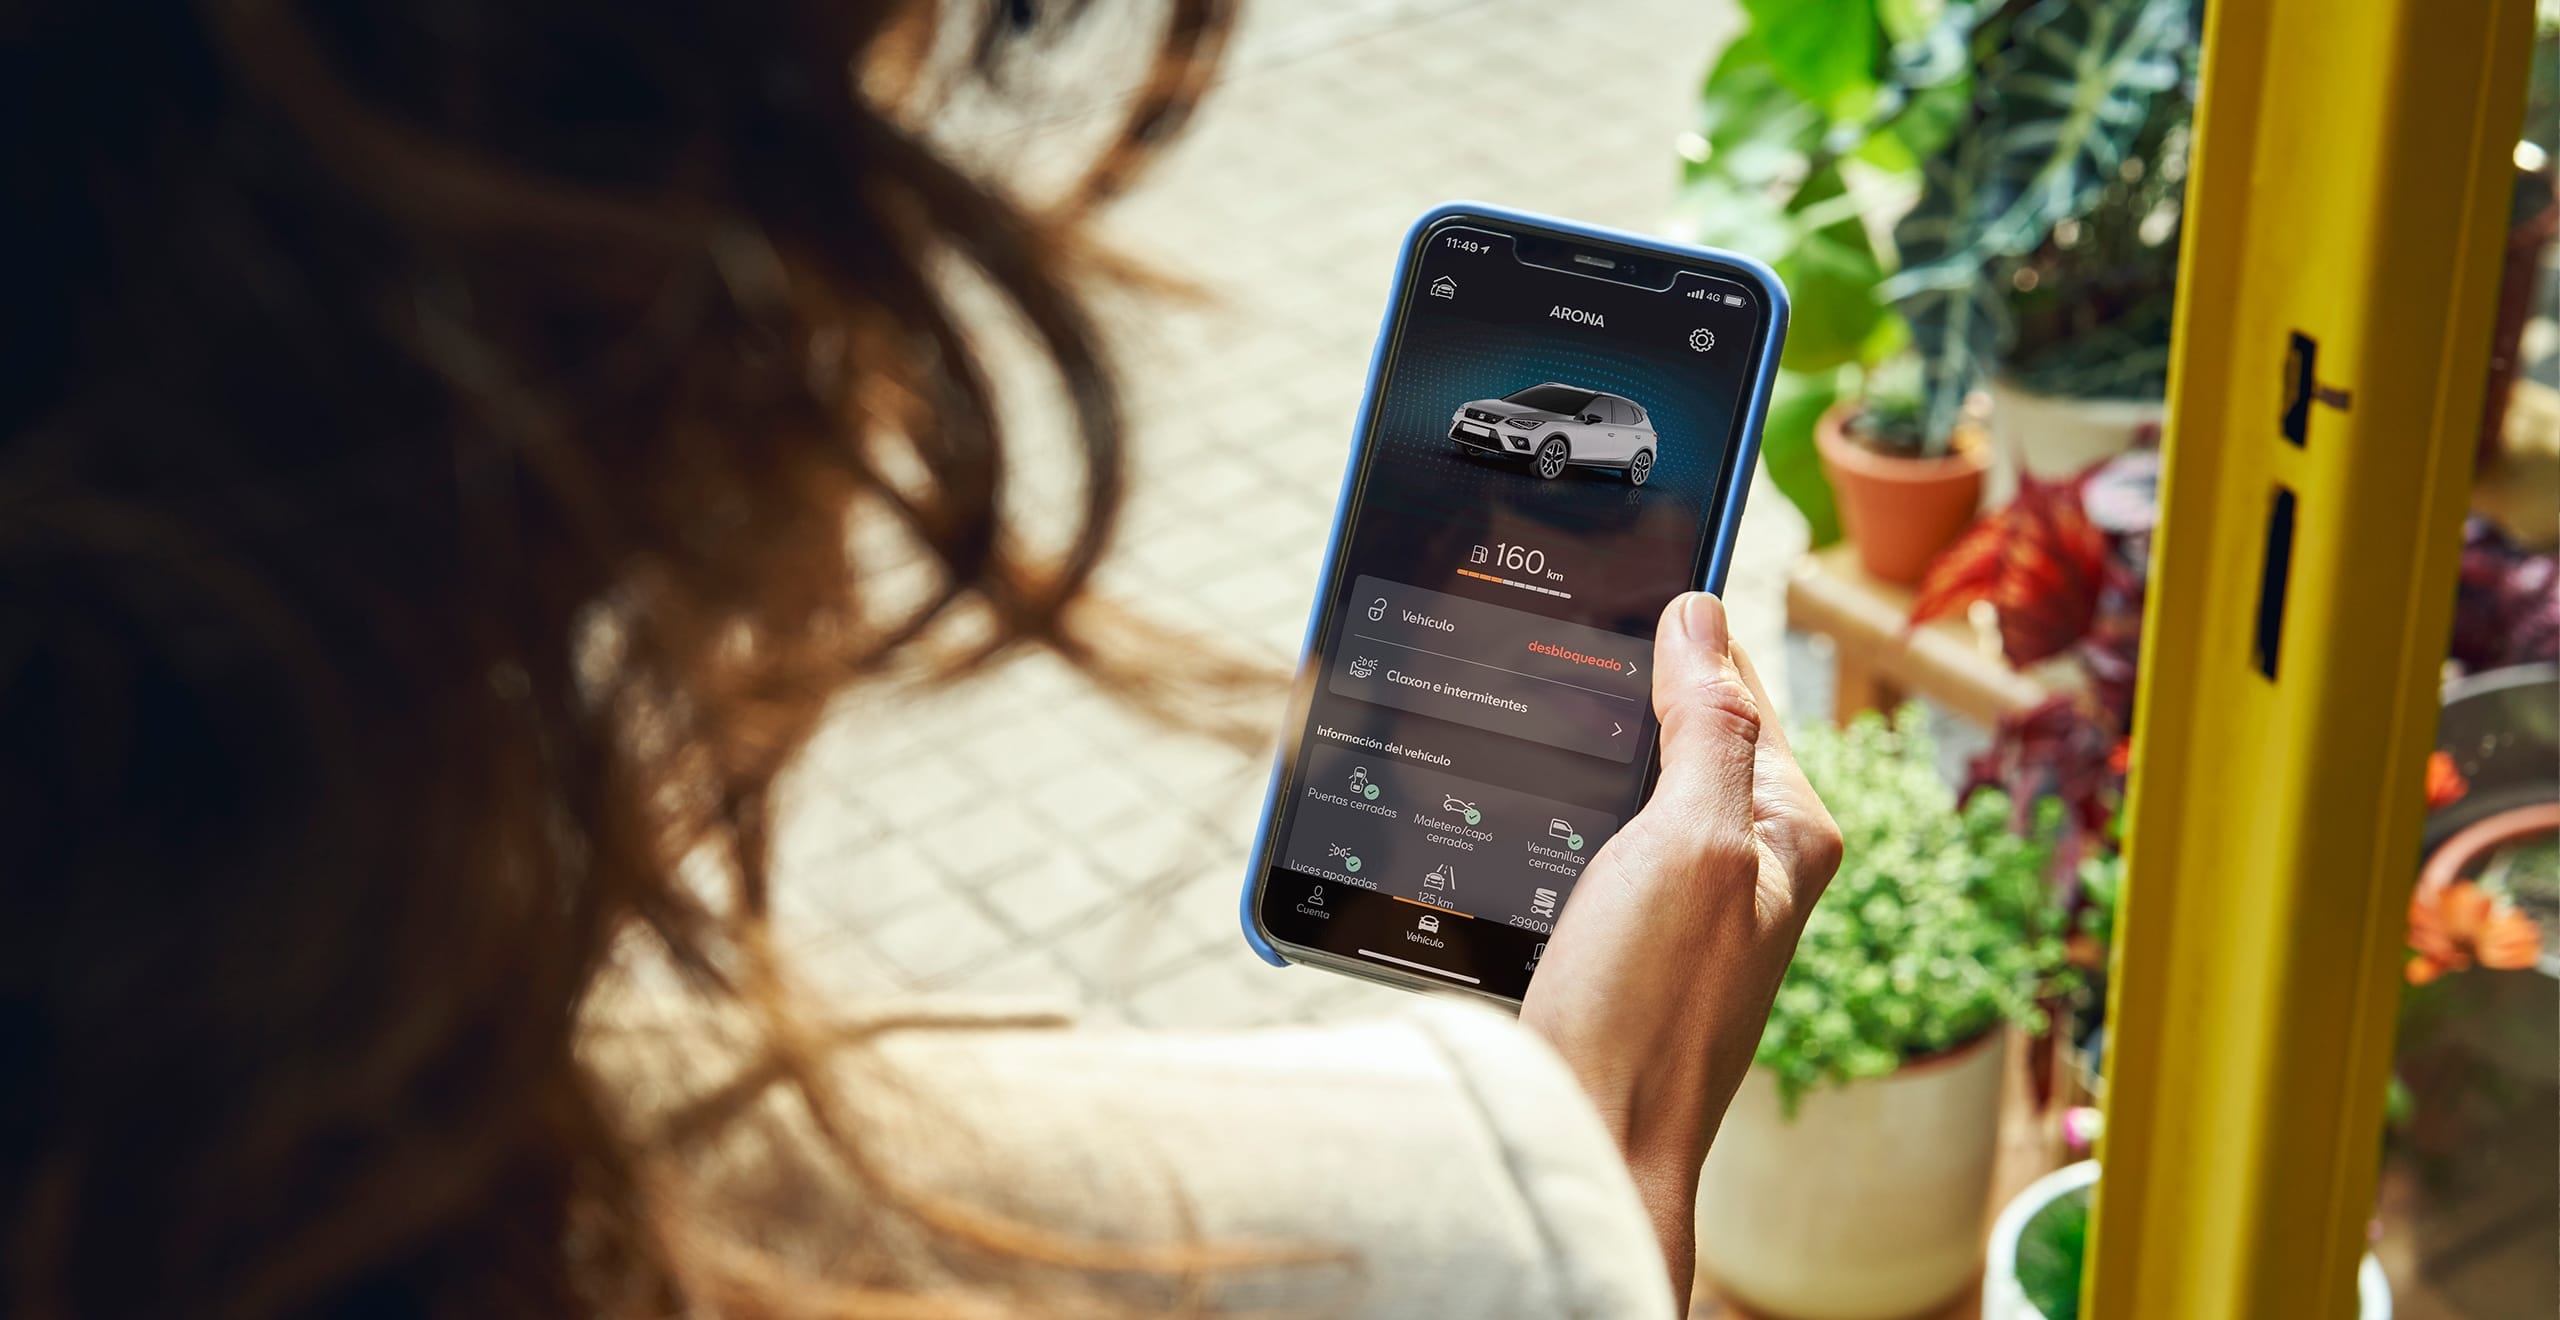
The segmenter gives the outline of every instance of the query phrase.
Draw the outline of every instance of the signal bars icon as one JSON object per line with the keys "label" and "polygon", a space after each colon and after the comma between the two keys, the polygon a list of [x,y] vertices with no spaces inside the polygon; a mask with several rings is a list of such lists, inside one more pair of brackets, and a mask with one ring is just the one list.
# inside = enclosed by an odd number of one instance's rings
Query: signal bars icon
{"label": "signal bars icon", "polygon": [[1688,291],[1686,296],[1692,299],[1705,300],[1708,298],[1708,290],[1702,288]]}

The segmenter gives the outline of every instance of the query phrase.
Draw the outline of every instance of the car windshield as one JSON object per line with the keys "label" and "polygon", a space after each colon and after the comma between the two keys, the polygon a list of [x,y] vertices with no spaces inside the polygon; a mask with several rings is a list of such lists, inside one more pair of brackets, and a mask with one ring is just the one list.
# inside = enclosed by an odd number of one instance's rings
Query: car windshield
{"label": "car windshield", "polygon": [[1546,383],[1524,389],[1507,396],[1504,400],[1526,407],[1564,415],[1578,415],[1595,397],[1594,391],[1580,390],[1554,383]]}

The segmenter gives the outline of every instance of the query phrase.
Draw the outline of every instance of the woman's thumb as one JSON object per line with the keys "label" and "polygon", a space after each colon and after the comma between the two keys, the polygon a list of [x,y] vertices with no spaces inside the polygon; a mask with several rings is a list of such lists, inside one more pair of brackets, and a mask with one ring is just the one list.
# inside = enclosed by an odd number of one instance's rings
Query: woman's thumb
{"label": "woman's thumb", "polygon": [[1732,653],[1725,609],[1717,596],[1689,592],[1673,600],[1662,616],[1655,649],[1654,707],[1661,724],[1661,775],[1650,810],[1668,808],[1681,828],[1699,832],[1698,845],[1751,846],[1752,795],[1762,712]]}

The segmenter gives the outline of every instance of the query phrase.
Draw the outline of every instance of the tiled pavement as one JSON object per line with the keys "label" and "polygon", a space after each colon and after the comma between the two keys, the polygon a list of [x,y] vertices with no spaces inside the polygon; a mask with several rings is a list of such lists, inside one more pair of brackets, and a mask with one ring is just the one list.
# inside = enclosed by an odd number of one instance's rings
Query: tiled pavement
{"label": "tiled pavement", "polygon": [[[1697,77],[1735,23],[1729,6],[1681,0],[1396,0],[1266,4],[1250,9],[1223,76],[1191,130],[1106,226],[1115,245],[1201,287],[1205,301],[1115,299],[1111,316],[1135,426],[1135,490],[1105,589],[1135,607],[1281,667],[1294,658],[1396,242],[1414,214],[1453,196],[1504,202],[1640,230],[1659,228],[1674,187],[1673,139],[1688,125]],[[1120,708],[1054,660],[1039,656],[938,694],[851,697],[790,785],[777,855],[778,921],[804,972],[827,994],[848,999],[901,990],[1063,997],[1097,1018],[1151,1025],[1238,1024],[1346,1016],[1395,1006],[1397,995],[1338,977],[1260,964],[1239,938],[1235,898],[1269,753],[1173,732]],[[1753,496],[1730,592],[1745,645],[1776,658],[1783,568],[1803,542],[1802,524],[1765,483]],[[958,145],[1033,170],[1103,120],[1068,96],[1069,112]],[[1277,725],[1276,687],[1249,713],[1261,728]]]}

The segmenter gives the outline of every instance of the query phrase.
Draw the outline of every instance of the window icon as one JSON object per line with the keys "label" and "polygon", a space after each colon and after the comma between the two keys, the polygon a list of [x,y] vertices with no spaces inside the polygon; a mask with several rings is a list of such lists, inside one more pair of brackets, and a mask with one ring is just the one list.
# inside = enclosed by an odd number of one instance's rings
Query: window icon
{"label": "window icon", "polygon": [[1435,280],[1430,287],[1431,296],[1438,298],[1452,299],[1456,296],[1457,288],[1454,280],[1448,276],[1444,275]]}

